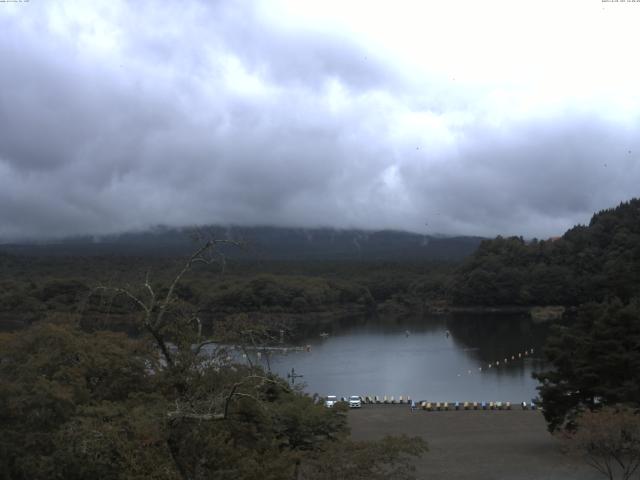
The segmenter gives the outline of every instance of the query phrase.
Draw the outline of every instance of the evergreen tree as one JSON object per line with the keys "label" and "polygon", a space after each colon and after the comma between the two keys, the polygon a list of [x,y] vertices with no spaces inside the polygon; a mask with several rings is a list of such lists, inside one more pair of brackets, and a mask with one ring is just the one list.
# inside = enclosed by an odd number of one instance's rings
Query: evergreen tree
{"label": "evergreen tree", "polygon": [[582,411],[598,409],[602,405],[626,404],[640,407],[640,299],[636,298],[625,306],[618,298],[601,304],[590,303],[581,307],[576,322],[571,326],[557,326],[549,338],[544,353],[552,368],[534,375],[541,383],[539,390],[546,420],[551,431],[563,428],[573,429],[577,417]]}
{"label": "evergreen tree", "polygon": [[451,283],[450,296],[453,303],[463,305],[545,305],[556,304],[574,306],[591,301],[603,301],[607,298],[616,296],[627,303],[632,297],[640,295],[640,199],[633,199],[612,209],[604,210],[594,215],[588,226],[577,226],[567,231],[562,237],[541,241],[535,240],[527,243],[521,237],[499,238],[482,242],[477,251],[458,268]]}

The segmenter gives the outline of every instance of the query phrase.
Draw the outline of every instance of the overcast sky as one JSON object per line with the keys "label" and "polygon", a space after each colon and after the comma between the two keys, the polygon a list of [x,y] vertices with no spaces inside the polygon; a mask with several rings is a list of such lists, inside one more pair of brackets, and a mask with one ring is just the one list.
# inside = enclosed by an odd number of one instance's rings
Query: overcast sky
{"label": "overcast sky", "polygon": [[43,238],[84,233],[110,233],[158,225],[188,225],[208,223],[405,229],[422,233],[546,236],[559,235],[574,224],[588,222],[592,212],[640,195],[640,2],[616,3],[588,0],[386,2],[356,1],[122,1],[32,1],[0,4],[0,239]]}

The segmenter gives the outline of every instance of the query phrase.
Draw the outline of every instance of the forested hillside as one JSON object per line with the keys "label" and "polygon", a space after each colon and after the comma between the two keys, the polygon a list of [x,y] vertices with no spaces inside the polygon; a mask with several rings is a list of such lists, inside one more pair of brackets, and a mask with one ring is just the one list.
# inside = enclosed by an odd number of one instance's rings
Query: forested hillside
{"label": "forested hillside", "polygon": [[243,249],[219,247],[227,256],[244,260],[327,261],[434,261],[458,261],[474,251],[482,239],[478,237],[446,237],[399,231],[385,230],[373,231],[349,229],[316,228],[310,229],[274,227],[206,226],[195,228],[179,228],[159,227],[146,231],[94,237],[88,236],[72,237],[51,241],[8,243],[0,240],[0,252],[29,256],[162,256],[181,257],[190,253],[194,247],[193,237],[203,233],[213,238],[232,240],[243,245]]}
{"label": "forested hillside", "polygon": [[[218,318],[241,313],[282,320],[289,324],[317,324],[318,328],[326,328],[320,324],[348,315],[373,313],[379,305],[389,302],[412,305],[422,299],[443,297],[445,283],[455,265],[441,262],[329,262],[317,261],[297,262],[291,261],[269,262],[229,259],[223,272],[220,265],[199,265],[175,292],[180,301],[198,310],[205,328]],[[25,256],[0,253],[0,331],[21,328],[34,322],[62,315],[81,314],[85,326],[94,325],[121,330],[131,324],[131,314],[136,308],[123,300],[105,302],[96,288],[102,286],[136,284],[144,281],[147,274],[153,286],[167,282],[179,266],[181,258],[111,256]]]}
{"label": "forested hillside", "polygon": [[[139,274],[132,259],[49,259],[0,256],[0,327],[4,315],[33,325],[0,335],[0,478],[23,479],[206,479],[299,479],[354,478],[408,480],[414,478],[411,459],[426,451],[426,443],[419,438],[398,437],[370,442],[351,441],[343,404],[327,409],[321,397],[307,395],[267,369],[236,357],[237,347],[279,345],[287,333],[276,319],[251,315],[254,310],[275,314],[285,309],[304,313],[343,304],[366,305],[372,301],[366,287],[324,278],[257,274],[215,281],[222,273],[214,263],[216,240],[209,240],[187,259]],[[130,337],[109,330],[124,321],[138,333]],[[206,314],[217,312],[229,313],[206,325]],[[106,274],[109,285],[98,280]]]}
{"label": "forested hillside", "polygon": [[450,293],[453,304],[464,305],[578,305],[588,301],[599,301],[614,296],[626,301],[640,293],[640,199],[636,198],[612,208],[598,212],[592,218],[588,226],[579,225],[567,231],[562,237],[554,239],[525,241],[522,237],[498,238],[483,241],[476,252],[457,270],[451,285]]}

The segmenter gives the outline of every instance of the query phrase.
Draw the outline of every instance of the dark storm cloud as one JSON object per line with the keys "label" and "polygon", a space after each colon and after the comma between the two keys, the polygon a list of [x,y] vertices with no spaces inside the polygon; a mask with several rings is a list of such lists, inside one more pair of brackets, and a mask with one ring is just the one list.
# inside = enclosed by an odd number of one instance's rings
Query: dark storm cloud
{"label": "dark storm cloud", "polygon": [[[395,73],[382,63],[375,51],[369,51],[353,39],[334,31],[325,31],[314,25],[284,27],[264,20],[258,9],[254,9],[249,2],[193,2],[186,11],[183,4],[169,7],[172,11],[161,10],[153,3],[142,3],[140,16],[149,19],[129,47],[132,55],[140,55],[148,61],[168,62],[189,68],[191,74],[207,73],[206,58],[209,53],[229,53],[239,58],[249,71],[258,73],[268,82],[289,87],[301,86],[306,89],[322,89],[327,78],[338,78],[344,85],[360,89],[376,88],[399,82]],[[157,26],[167,22],[167,17],[179,19],[173,28],[164,29]]]}
{"label": "dark storm cloud", "polygon": [[638,180],[640,176],[640,128],[623,130],[618,126],[579,115],[568,115],[550,122],[541,120],[511,125],[507,133],[483,129],[468,132],[468,136],[458,144],[457,151],[449,156],[447,161],[430,164],[410,163],[404,173],[408,181],[408,188],[419,196],[413,202],[432,205],[430,217],[433,227],[492,235],[496,233],[538,235],[561,234],[568,227],[578,222],[588,222],[593,212],[607,206],[613,206],[638,194]]}
{"label": "dark storm cloud", "polygon": [[2,79],[0,102],[0,238],[51,237],[82,233],[109,233],[161,224],[227,223],[410,229],[429,232],[479,234],[513,233],[542,236],[559,233],[576,222],[587,221],[592,211],[636,195],[640,181],[640,133],[637,122],[618,123],[599,118],[598,110],[567,111],[530,120],[491,122],[483,109],[474,105],[470,90],[395,70],[373,49],[340,32],[312,25],[298,27],[274,22],[248,3],[169,3],[161,10],[148,3],[136,3],[136,9],[110,2],[93,14],[33,6],[22,16],[0,14]]}

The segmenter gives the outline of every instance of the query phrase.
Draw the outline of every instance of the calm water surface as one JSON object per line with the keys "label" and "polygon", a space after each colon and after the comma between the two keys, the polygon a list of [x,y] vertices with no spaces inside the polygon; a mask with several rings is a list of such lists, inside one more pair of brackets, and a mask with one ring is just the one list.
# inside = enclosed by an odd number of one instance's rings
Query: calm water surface
{"label": "calm water surface", "polygon": [[[285,377],[293,369],[302,376],[294,381],[304,383],[306,391],[322,395],[333,394],[340,396],[359,395],[404,395],[417,400],[450,401],[503,401],[520,402],[536,396],[536,381],[531,378],[531,373],[544,367],[539,357],[547,329],[545,325],[536,325],[526,318],[474,316],[443,318],[353,320],[334,325],[325,338],[314,332],[302,342],[312,346],[309,352],[291,352],[286,355],[276,354],[270,356],[271,370]],[[264,356],[261,361],[266,365]]]}

